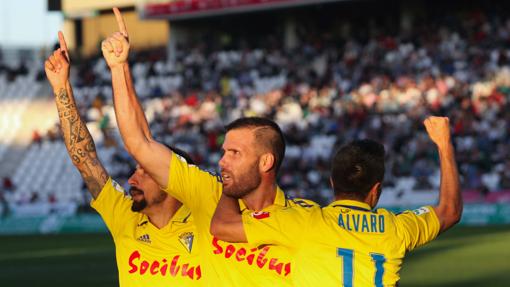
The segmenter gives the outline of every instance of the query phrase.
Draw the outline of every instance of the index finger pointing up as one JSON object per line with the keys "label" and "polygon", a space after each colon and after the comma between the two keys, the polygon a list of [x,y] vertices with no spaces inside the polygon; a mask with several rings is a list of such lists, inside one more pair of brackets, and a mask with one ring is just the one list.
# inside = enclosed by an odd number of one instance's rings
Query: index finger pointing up
{"label": "index finger pointing up", "polygon": [[67,59],[68,62],[69,60],[69,55],[67,45],[65,41],[65,39],[63,34],[60,30],[58,33],[59,42],[61,50],[64,52],[65,56]]}
{"label": "index finger pointing up", "polygon": [[59,30],[58,35],[59,40],[60,48],[63,50],[67,52],[68,50],[65,40],[63,33],[60,31]]}
{"label": "index finger pointing up", "polygon": [[113,11],[115,15],[119,30],[127,39],[128,35],[128,34],[126,26],[124,22],[124,20],[118,8],[114,6]]}

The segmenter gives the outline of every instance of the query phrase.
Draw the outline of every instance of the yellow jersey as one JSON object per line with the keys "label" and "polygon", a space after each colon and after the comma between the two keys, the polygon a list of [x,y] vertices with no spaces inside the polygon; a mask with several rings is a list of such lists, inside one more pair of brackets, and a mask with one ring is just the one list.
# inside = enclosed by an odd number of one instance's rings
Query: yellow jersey
{"label": "yellow jersey", "polygon": [[[183,158],[173,154],[170,165],[168,185],[166,189],[168,193],[188,206],[193,214],[198,234],[197,243],[201,252],[202,263],[206,286],[291,286],[290,276],[294,273],[291,264],[291,258],[289,250],[286,246],[275,246],[264,244],[230,243],[219,240],[211,235],[209,231],[212,217],[214,213],[223,189],[220,176],[204,171],[193,165],[188,165]],[[243,214],[263,218],[265,214],[291,206],[298,207],[301,201],[287,198],[282,190],[278,188],[274,204],[257,213],[248,210],[242,200],[239,200]]]}
{"label": "yellow jersey", "polygon": [[190,211],[186,206],[181,206],[167,225],[159,230],[149,221],[147,216],[141,213],[131,211],[132,199],[126,196],[123,189],[116,182],[109,178],[96,200],[92,200],[91,205],[102,217],[113,238],[115,245],[119,282],[120,287],[165,286],[200,286],[203,281],[197,246],[194,245],[196,234]]}
{"label": "yellow jersey", "polygon": [[293,278],[295,286],[343,286],[347,287],[358,286],[396,286],[399,280],[399,274],[404,256],[407,252],[432,240],[438,235],[440,228],[439,220],[432,206],[421,207],[417,210],[394,214],[384,209],[371,210],[368,204],[351,200],[338,200],[323,208],[313,206],[305,209],[286,208],[273,212],[263,219],[258,219],[252,216],[243,215],[243,222],[248,242],[252,244],[268,244],[292,248],[294,273]]}

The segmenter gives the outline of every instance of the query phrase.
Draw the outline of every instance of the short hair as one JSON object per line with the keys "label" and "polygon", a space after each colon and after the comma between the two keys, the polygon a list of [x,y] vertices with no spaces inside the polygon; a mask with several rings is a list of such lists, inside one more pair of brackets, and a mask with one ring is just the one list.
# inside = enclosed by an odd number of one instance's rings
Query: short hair
{"label": "short hair", "polygon": [[385,150],[383,145],[375,141],[366,139],[354,141],[342,147],[337,151],[332,160],[331,177],[335,194],[344,196],[342,197],[352,198],[360,200],[364,200],[374,185],[379,182],[383,181],[385,170],[384,160],[385,154]]}
{"label": "short hair", "polygon": [[240,118],[232,122],[225,127],[226,132],[237,129],[246,128],[251,129],[255,129],[255,136],[256,142],[262,145],[275,156],[275,160],[274,171],[277,173],[283,161],[285,153],[285,143],[284,136],[279,126],[273,121],[269,119],[260,117],[243,117],[245,118]]}

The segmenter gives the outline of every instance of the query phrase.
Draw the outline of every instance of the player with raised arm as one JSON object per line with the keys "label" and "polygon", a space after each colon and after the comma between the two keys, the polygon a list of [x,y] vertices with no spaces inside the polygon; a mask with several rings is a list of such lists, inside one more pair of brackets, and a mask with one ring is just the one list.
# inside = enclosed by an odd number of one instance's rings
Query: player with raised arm
{"label": "player with raised arm", "polygon": [[287,208],[276,211],[263,220],[242,214],[236,198],[223,194],[212,221],[211,232],[220,239],[233,242],[248,242],[254,244],[282,245],[294,250],[293,265],[295,272],[293,279],[296,286],[397,286],[399,279],[399,273],[404,257],[407,252],[432,240],[459,221],[462,213],[462,201],[459,187],[458,174],[454,157],[454,149],[451,143],[448,118],[430,117],[423,122],[430,138],[437,146],[440,158],[441,180],[439,203],[435,206],[425,206],[412,211],[394,214],[384,209],[374,209],[382,191],[381,186],[385,171],[384,164],[385,151],[383,145],[370,140],[355,141],[342,147],[335,155],[332,162],[331,181],[336,200],[326,207],[303,209]]}
{"label": "player with raised arm", "polygon": [[274,122],[263,118],[243,118],[235,121],[226,127],[227,132],[223,146],[224,154],[219,163],[222,170],[221,176],[208,173],[182,159],[152,138],[141,106],[137,99],[131,77],[127,60],[129,45],[127,29],[118,10],[114,9],[120,30],[102,43],[103,55],[111,70],[115,109],[117,120],[126,149],[155,180],[160,186],[164,186],[166,191],[189,207],[194,215],[198,233],[198,242],[203,260],[205,282],[210,286],[290,286],[291,266],[288,248],[254,244],[232,244],[226,243],[212,236],[209,231],[211,219],[222,192],[236,195],[245,213],[257,217],[263,217],[273,210],[301,204],[309,206],[303,202],[287,198],[276,183],[276,175],[284,156],[285,144],[281,130]]}
{"label": "player with raised arm", "polygon": [[93,198],[91,205],[102,217],[111,233],[115,243],[118,272],[120,286],[197,286],[201,276],[197,247],[192,247],[195,231],[190,211],[177,200],[161,190],[155,181],[139,166],[128,181],[131,186],[129,192],[132,198],[125,196],[125,192],[116,182],[112,180],[98,158],[94,142],[84,122],[78,112],[69,79],[70,60],[63,34],[59,32],[60,47],[45,61],[45,72],[54,92],[65,145],[74,164],[82,176]]}

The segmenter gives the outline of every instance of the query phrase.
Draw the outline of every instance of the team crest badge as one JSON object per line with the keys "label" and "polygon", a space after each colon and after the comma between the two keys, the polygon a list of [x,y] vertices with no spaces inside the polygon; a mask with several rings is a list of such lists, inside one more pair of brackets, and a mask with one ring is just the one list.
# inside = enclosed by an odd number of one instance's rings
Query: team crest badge
{"label": "team crest badge", "polygon": [[189,253],[191,253],[193,244],[194,236],[192,232],[186,232],[179,235],[179,240],[183,246],[187,249]]}

